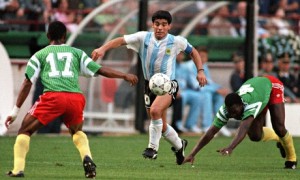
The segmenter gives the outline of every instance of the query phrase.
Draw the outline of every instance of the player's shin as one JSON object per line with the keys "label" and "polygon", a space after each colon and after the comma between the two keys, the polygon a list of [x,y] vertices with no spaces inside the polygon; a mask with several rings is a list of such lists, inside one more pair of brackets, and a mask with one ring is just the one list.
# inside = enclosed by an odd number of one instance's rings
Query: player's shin
{"label": "player's shin", "polygon": [[163,136],[172,146],[173,147],[177,150],[181,149],[182,145],[182,142],[177,133],[174,129],[175,128],[171,127],[168,123],[166,131],[163,134]]}
{"label": "player's shin", "polygon": [[30,136],[23,134],[21,134],[17,136],[14,146],[14,168],[12,172],[13,174],[17,174],[21,171],[24,171],[25,167],[25,161],[27,153],[29,150]]}
{"label": "player's shin", "polygon": [[282,139],[281,137],[281,141],[286,153],[286,160],[289,161],[296,161],[297,159],[296,160],[296,155],[293,141],[292,137],[289,133],[288,131],[285,136]]}
{"label": "player's shin", "polygon": [[162,131],[163,125],[162,119],[157,119],[159,120],[151,120],[149,127],[149,142],[148,147],[153,149],[157,151],[158,151],[159,147],[159,142],[161,138]]}
{"label": "player's shin", "polygon": [[90,156],[88,157],[92,158],[89,146],[89,142],[87,137],[85,133],[81,131],[76,132],[73,136],[73,141],[80,154],[82,160],[83,160],[85,156]]}
{"label": "player's shin", "polygon": [[264,127],[263,128],[263,133],[261,141],[269,141],[274,140],[278,142],[279,142],[279,137],[272,128]]}

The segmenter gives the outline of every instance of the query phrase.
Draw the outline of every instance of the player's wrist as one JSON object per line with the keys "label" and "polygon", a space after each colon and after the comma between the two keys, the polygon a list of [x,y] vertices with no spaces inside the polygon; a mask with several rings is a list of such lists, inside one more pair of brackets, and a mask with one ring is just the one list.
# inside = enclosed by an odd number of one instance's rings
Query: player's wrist
{"label": "player's wrist", "polygon": [[198,70],[197,68],[197,73],[202,72],[204,72],[204,69],[203,68],[199,68]]}
{"label": "player's wrist", "polygon": [[20,108],[15,105],[14,106],[10,114],[10,116],[15,118],[18,114],[20,110]]}

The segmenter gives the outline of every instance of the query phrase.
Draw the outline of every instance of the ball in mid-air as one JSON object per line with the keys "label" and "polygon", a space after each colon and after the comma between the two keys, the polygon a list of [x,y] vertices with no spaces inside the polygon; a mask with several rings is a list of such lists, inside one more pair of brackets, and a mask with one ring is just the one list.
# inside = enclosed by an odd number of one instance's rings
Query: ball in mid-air
{"label": "ball in mid-air", "polygon": [[161,96],[166,94],[167,93],[171,90],[171,81],[169,77],[165,74],[161,73],[156,73],[150,78],[149,85],[150,90],[156,95]]}

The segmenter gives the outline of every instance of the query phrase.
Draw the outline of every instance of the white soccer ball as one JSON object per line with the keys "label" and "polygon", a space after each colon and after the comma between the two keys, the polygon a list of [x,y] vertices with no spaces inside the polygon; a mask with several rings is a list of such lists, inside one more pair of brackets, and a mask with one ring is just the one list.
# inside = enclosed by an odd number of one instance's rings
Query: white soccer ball
{"label": "white soccer ball", "polygon": [[166,75],[162,73],[156,73],[150,78],[149,85],[150,90],[156,95],[160,96],[164,95],[170,91],[171,89],[171,82],[170,78]]}

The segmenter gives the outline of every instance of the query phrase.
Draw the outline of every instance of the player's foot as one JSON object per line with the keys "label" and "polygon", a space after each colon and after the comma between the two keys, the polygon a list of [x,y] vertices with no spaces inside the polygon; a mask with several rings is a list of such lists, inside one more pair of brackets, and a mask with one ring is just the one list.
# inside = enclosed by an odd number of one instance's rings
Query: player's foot
{"label": "player's foot", "polygon": [[286,155],[285,151],[281,143],[279,142],[277,142],[276,145],[279,150],[280,150],[280,153],[283,159],[284,157],[285,159]]}
{"label": "player's foot", "polygon": [[297,161],[286,161],[285,164],[285,169],[296,169],[297,165]]}
{"label": "player's foot", "polygon": [[7,176],[12,177],[25,177],[24,174],[24,173],[25,172],[21,171],[16,174],[13,174],[12,171],[10,171],[6,173]]}
{"label": "player's foot", "polygon": [[179,166],[180,165],[183,163],[185,157],[184,156],[184,151],[188,143],[188,141],[184,139],[182,141],[182,148],[178,150],[176,150],[173,146],[171,149],[175,154],[176,158],[176,162]]}
{"label": "player's foot", "polygon": [[85,177],[88,178],[95,178],[96,176],[96,165],[89,156],[85,156],[83,161],[83,165],[85,173]]}
{"label": "player's foot", "polygon": [[155,159],[157,158],[157,151],[151,148],[146,148],[143,153],[144,154],[142,154],[144,158]]}

